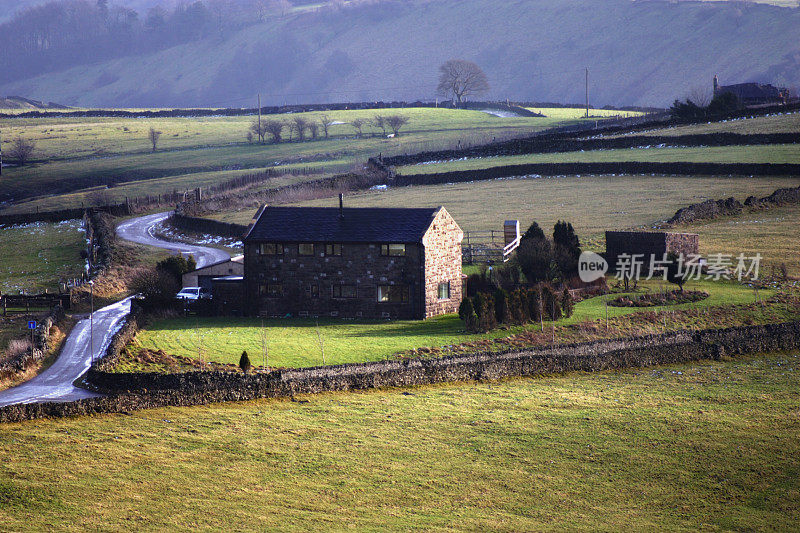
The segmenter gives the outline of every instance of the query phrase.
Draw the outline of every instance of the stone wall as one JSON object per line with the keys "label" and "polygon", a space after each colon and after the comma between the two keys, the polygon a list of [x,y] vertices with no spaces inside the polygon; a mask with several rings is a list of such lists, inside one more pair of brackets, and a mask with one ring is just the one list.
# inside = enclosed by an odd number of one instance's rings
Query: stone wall
{"label": "stone wall", "polygon": [[[425,314],[426,318],[444,314],[457,312],[462,299],[462,257],[461,242],[463,238],[463,231],[445,209],[441,209],[423,238],[423,244],[425,248],[425,277],[424,282]],[[449,283],[450,297],[446,299],[439,299],[439,283]]]}
{"label": "stone wall", "polygon": [[[0,422],[16,422],[38,418],[121,412],[154,407],[199,405],[217,402],[292,396],[296,394],[392,387],[402,387],[445,382],[494,380],[517,376],[536,376],[574,371],[594,371],[671,364],[743,354],[800,349],[800,321],[762,326],[751,326],[695,332],[685,331],[657,335],[565,345],[520,352],[471,354],[434,359],[418,359],[283,370],[245,375],[241,373],[197,372],[178,374],[128,374],[103,372],[102,365],[91,368],[85,379],[99,391],[105,391],[109,396],[64,403],[21,404],[0,408]],[[123,338],[130,330],[127,324],[120,332]]]}
{"label": "stone wall", "polygon": [[[421,245],[406,243],[406,256],[382,256],[380,243],[342,243],[340,255],[326,255],[324,243],[315,243],[313,256],[300,256],[297,243],[282,243],[283,253],[279,255],[259,255],[257,243],[247,243],[245,249],[245,280],[246,314],[253,316],[335,316],[345,318],[394,318],[407,319],[424,317],[424,302],[422,295],[424,263],[424,251]],[[377,301],[378,285],[401,285],[409,287],[409,303],[382,303]],[[345,297],[333,292],[335,287],[354,287],[355,297]],[[282,296],[271,297],[263,292],[269,291],[269,285],[281,285]]]}

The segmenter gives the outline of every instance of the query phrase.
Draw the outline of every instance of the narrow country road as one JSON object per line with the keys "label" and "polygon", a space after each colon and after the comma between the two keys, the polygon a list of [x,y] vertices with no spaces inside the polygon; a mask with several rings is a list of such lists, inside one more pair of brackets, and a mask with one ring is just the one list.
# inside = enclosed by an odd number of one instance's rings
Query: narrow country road
{"label": "narrow country road", "polygon": [[[111,338],[121,325],[124,318],[130,311],[130,300],[126,299],[117,303],[98,310],[93,313],[93,322],[88,318],[82,320],[77,323],[66,340],[59,356],[53,364],[38,376],[18,386],[0,392],[0,407],[14,404],[53,401],[69,401],[96,396],[90,391],[77,387],[73,383],[89,369],[93,358],[103,357]],[[160,213],[132,219],[120,225],[116,230],[121,238],[137,243],[158,247],[174,252],[193,254],[199,267],[205,265],[228,259],[230,254],[222,250],[186,244],[163,241],[154,236],[154,226],[167,218],[170,213]]]}

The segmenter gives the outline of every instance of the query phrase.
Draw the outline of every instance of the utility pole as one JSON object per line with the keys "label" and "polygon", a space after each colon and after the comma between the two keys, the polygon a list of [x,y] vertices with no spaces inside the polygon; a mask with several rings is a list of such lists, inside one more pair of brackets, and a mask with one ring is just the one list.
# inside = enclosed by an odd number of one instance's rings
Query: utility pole
{"label": "utility pole", "polygon": [[586,67],[585,70],[585,99],[586,109],[585,118],[589,119],[589,106],[588,85],[588,67]]}
{"label": "utility pole", "polygon": [[260,93],[258,93],[258,131],[259,141],[263,141],[261,123],[261,102]]}

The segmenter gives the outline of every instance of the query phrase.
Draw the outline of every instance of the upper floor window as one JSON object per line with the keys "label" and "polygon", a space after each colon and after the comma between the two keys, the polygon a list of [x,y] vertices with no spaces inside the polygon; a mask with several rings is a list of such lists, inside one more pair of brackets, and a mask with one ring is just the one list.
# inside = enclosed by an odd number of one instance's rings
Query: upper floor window
{"label": "upper floor window", "polygon": [[381,244],[381,256],[406,256],[406,248],[405,244]]}
{"label": "upper floor window", "polygon": [[298,254],[302,256],[310,256],[314,255],[314,243],[300,243],[298,247]]}
{"label": "upper floor window", "polygon": [[258,245],[258,253],[261,255],[283,255],[283,247],[281,244],[271,243],[262,243]]}
{"label": "upper floor window", "polygon": [[325,256],[342,256],[342,244],[333,243],[331,244],[325,244]]}
{"label": "upper floor window", "polygon": [[438,300],[446,300],[451,298],[450,285],[449,281],[445,282],[439,283],[438,288]]}

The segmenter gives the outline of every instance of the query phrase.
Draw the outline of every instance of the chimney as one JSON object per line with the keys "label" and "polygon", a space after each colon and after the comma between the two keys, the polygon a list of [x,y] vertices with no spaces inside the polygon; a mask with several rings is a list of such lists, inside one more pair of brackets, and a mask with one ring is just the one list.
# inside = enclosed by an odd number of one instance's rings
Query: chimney
{"label": "chimney", "polygon": [[713,94],[715,97],[718,91],[719,84],[718,83],[718,76],[715,74],[713,81]]}
{"label": "chimney", "polygon": [[342,219],[344,218],[343,209],[343,193],[339,193],[339,218]]}
{"label": "chimney", "polygon": [[504,245],[507,246],[517,240],[520,236],[519,221],[517,220],[506,220],[504,223]]}

